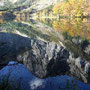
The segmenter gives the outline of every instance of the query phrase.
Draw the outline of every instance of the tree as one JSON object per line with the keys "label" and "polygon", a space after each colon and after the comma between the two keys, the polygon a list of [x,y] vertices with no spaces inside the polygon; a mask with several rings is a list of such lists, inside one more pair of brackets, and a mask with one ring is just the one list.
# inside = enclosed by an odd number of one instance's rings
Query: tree
{"label": "tree", "polygon": [[65,0],[62,2],[60,2],[56,4],[53,8],[53,12],[55,15],[58,14],[66,16],[82,16],[83,14],[83,13],[85,6],[85,1],[83,0]]}

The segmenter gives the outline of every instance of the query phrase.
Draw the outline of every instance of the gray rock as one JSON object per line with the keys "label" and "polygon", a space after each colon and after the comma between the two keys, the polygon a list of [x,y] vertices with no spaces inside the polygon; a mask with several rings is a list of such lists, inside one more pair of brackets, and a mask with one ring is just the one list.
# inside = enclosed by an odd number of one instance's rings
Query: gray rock
{"label": "gray rock", "polygon": [[27,66],[30,71],[37,76],[41,78],[43,78],[47,76],[54,76],[58,74],[58,75],[61,74],[65,74],[69,69],[69,67],[67,61],[68,56],[69,58],[69,52],[62,47],[57,45],[56,44],[52,42],[48,43],[40,41],[35,40],[31,40],[31,42],[32,50],[28,51],[21,56],[19,54],[19,57],[22,57],[23,62],[25,66]]}
{"label": "gray rock", "polygon": [[76,58],[72,58],[72,55],[70,55],[68,62],[70,67],[70,71],[69,75],[70,75],[77,78],[78,79],[85,82],[86,83],[90,84],[90,80],[87,78],[90,78],[90,62],[87,61],[82,59],[81,57]]}
{"label": "gray rock", "polygon": [[72,41],[74,43],[77,45],[81,43],[82,40],[73,38]]}
{"label": "gray rock", "polygon": [[0,68],[4,67],[9,61],[15,61],[23,63],[28,69],[28,70],[36,76],[42,78],[48,77],[51,76],[63,75],[67,74],[71,76],[73,76],[78,79],[85,82],[86,83],[90,84],[90,62],[83,59],[81,57],[75,58],[72,57],[72,53],[69,52],[66,48],[61,46],[62,45],[58,45],[53,42],[46,42],[29,38],[27,38],[13,34],[5,33],[0,33]]}
{"label": "gray rock", "polygon": [[88,45],[85,49],[85,54],[86,52],[89,56],[90,54],[90,45]]}

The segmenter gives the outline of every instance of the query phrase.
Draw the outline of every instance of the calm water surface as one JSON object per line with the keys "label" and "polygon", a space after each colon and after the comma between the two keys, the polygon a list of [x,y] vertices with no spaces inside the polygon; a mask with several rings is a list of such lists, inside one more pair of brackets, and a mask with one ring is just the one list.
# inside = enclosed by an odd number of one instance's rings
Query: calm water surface
{"label": "calm water surface", "polygon": [[[90,19],[88,18],[89,19],[83,18],[85,19],[78,18],[72,19],[62,18],[58,19],[42,18],[30,19],[29,15],[27,14],[23,14],[21,15],[17,14],[15,18],[11,18],[14,20],[10,20],[6,19],[8,17],[2,18],[1,16],[0,21],[0,32],[8,33],[12,33],[17,34],[24,37],[32,38],[40,40],[45,41],[51,42],[52,41],[58,44],[61,44],[66,47],[69,51],[73,53],[75,58],[79,57],[79,56],[87,60],[90,60],[90,53],[86,55],[83,51],[83,48],[88,46],[88,45],[90,42]],[[59,87],[54,85],[53,84],[61,85],[59,83],[64,87],[65,87],[66,83],[64,86],[63,85],[61,82],[56,82],[58,81],[58,78],[64,83],[65,83],[65,79],[66,81],[69,77],[71,81],[72,79],[72,78],[67,76],[63,77],[59,77],[53,78],[45,79],[42,80],[37,78],[29,73],[22,64],[20,70],[24,70],[20,72],[22,73],[21,76],[25,71],[25,76],[21,77],[24,78],[21,80],[25,80],[25,82],[30,82],[29,85],[28,87],[25,83],[21,83],[25,85],[29,88],[29,86],[30,86],[32,90],[42,90],[40,87],[44,88],[43,90],[50,90],[50,89],[54,90]],[[90,86],[82,83],[78,81],[77,80],[78,85],[78,89],[82,88],[81,90],[90,89]],[[16,71],[13,71],[13,73],[12,78],[15,73],[19,78],[20,76],[17,74],[19,70],[17,69],[21,66],[19,65],[16,66],[18,67],[12,67],[12,70],[16,69]],[[4,76],[6,71],[6,74],[9,73],[8,70],[10,67],[6,66],[2,71],[4,74]],[[59,89],[62,88],[62,90],[65,90],[65,88],[60,87],[59,88]],[[82,85],[85,85],[84,89],[82,86]],[[30,81],[32,77],[32,81],[31,82]],[[25,79],[25,78],[29,78],[30,79]],[[53,89],[51,88],[53,85]],[[1,75],[3,75],[2,73]],[[72,90],[71,88],[70,90]],[[53,82],[55,83],[52,83]]]}
{"label": "calm water surface", "polygon": [[42,18],[30,19],[29,14],[27,13],[23,14],[16,14],[16,16],[14,20],[12,21],[10,20],[8,21],[5,16],[5,19],[0,18],[0,32],[12,33],[20,35],[26,37],[33,38],[45,41],[49,41],[49,42],[53,41],[58,44],[60,44],[61,41],[62,43],[66,48],[67,46],[67,49],[73,53],[75,57],[79,57],[80,56],[86,59],[86,60],[90,60],[90,55],[85,55],[83,52],[83,48],[88,46],[87,45],[90,43],[90,18],[82,18],[84,19],[78,18],[72,19],[62,18],[58,19]]}

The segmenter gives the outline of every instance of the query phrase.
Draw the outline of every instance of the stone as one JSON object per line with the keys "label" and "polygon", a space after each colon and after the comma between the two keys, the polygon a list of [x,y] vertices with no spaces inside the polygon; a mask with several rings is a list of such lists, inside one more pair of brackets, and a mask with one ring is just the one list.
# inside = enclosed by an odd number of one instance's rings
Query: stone
{"label": "stone", "polygon": [[5,33],[0,33],[0,68],[2,68],[6,65],[7,65],[9,61],[16,61],[20,63],[23,63],[31,73],[40,78],[45,78],[50,76],[65,75],[69,75],[74,77],[86,83],[90,84],[90,66],[90,62],[88,61],[87,61],[79,56],[78,58],[75,58],[72,56],[73,54],[69,52],[66,48],[61,45],[59,45],[53,42],[47,42],[30,38],[23,37],[15,34]]}

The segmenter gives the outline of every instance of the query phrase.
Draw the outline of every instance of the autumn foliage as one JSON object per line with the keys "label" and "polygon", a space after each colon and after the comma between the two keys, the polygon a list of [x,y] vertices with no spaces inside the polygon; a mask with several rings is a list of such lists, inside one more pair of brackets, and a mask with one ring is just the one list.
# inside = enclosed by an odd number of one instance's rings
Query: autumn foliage
{"label": "autumn foliage", "polygon": [[61,0],[63,1],[59,2],[51,7],[50,9],[50,7],[40,11],[39,13],[38,11],[38,16],[42,17],[43,16],[52,16],[50,17],[57,16],[61,16],[76,17],[81,17],[90,15],[90,1],[88,0]]}
{"label": "autumn foliage", "polygon": [[[72,16],[70,17],[74,16],[78,16],[77,17],[83,16],[84,11],[85,13],[86,7],[87,9],[90,5],[88,4],[89,2],[89,0],[63,0],[63,1],[56,4],[53,8],[54,15],[55,14],[63,15],[66,16]],[[88,3],[87,4],[87,2],[88,2]]]}

